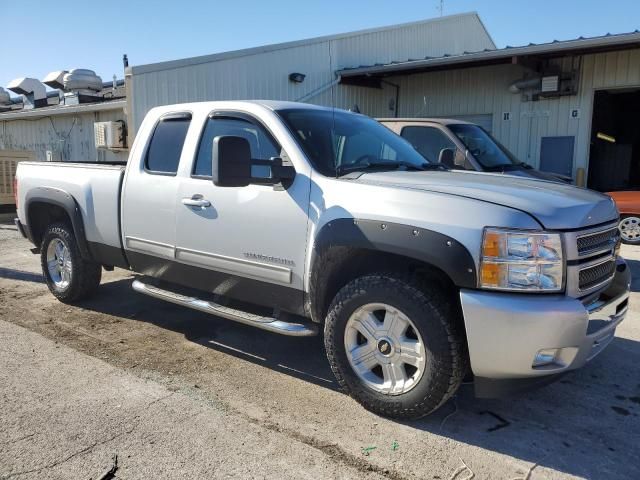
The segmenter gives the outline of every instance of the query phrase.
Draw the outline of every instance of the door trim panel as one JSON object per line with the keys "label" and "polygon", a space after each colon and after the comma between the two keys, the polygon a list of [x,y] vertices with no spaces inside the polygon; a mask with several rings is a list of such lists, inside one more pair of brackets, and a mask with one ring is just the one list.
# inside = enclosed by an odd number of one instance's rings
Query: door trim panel
{"label": "door trim panel", "polygon": [[175,255],[175,247],[169,244],[153,241],[130,236],[126,236],[125,239],[126,244],[125,247],[131,250],[141,252],[160,257],[174,259]]}
{"label": "door trim panel", "polygon": [[245,277],[165,259],[134,251],[127,251],[127,255],[136,272],[153,278],[238,300],[271,308],[276,308],[299,315],[305,316],[304,303],[304,292],[293,287]]}
{"label": "door trim panel", "polygon": [[292,274],[291,269],[284,267],[257,262],[184,248],[176,247],[175,252],[175,257],[177,261],[203,268],[226,272],[260,280],[276,281],[280,283],[291,284]]}

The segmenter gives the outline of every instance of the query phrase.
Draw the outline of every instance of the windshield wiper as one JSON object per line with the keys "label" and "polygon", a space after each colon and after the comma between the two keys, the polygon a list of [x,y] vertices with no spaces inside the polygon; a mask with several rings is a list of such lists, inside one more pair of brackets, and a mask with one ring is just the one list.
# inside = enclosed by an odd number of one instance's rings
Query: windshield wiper
{"label": "windshield wiper", "polygon": [[338,177],[355,171],[362,171],[378,169],[398,169],[403,167],[409,170],[425,171],[428,170],[450,170],[446,165],[439,163],[428,163],[426,162],[420,165],[416,165],[408,162],[384,161],[380,162],[362,162],[353,164],[339,165],[336,169],[336,173]]}

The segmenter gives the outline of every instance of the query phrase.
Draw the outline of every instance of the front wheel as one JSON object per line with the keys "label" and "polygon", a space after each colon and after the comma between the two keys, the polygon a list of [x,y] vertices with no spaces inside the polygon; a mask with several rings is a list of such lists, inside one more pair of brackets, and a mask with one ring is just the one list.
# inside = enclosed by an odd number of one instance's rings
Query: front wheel
{"label": "front wheel", "polygon": [[396,418],[418,418],[434,411],[449,399],[459,387],[465,372],[465,356],[463,339],[458,327],[457,310],[440,289],[434,288],[421,288],[417,282],[387,274],[378,274],[357,278],[341,289],[331,305],[325,326],[325,346],[331,367],[340,385],[366,408],[380,415]]}
{"label": "front wheel", "polygon": [[62,302],[69,303],[86,298],[93,294],[99,285],[101,278],[101,264],[82,259],[73,230],[66,224],[60,223],[49,226],[44,234],[41,246],[41,262],[44,278],[51,293]]}
{"label": "front wheel", "polygon": [[636,245],[640,244],[640,217],[634,216],[628,216],[621,219],[618,226],[621,236],[622,241],[627,244]]}

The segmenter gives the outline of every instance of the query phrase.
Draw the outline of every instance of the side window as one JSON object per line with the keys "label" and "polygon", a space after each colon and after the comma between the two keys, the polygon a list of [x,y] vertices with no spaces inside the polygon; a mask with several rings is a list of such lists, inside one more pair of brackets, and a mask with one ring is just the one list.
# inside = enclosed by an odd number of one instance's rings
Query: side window
{"label": "side window", "polygon": [[437,162],[441,149],[451,149],[456,150],[456,146],[452,140],[442,131],[434,127],[416,126],[407,126],[402,129],[401,136],[411,143],[421,155],[431,162]]}
{"label": "side window", "polygon": [[[199,176],[211,176],[212,172],[211,160],[212,156],[213,139],[218,136],[238,136],[246,139],[249,143],[251,151],[252,160],[267,161],[274,157],[279,157],[282,149],[265,129],[245,119],[225,117],[217,118],[213,117],[207,120],[200,142],[192,175]],[[269,178],[271,174],[271,169],[269,165],[252,165],[252,174],[253,178]]]}
{"label": "side window", "polygon": [[152,173],[169,174],[176,174],[182,150],[191,119],[191,114],[172,114],[161,118],[156,126],[151,138],[149,147],[146,154],[145,163],[145,168]]}

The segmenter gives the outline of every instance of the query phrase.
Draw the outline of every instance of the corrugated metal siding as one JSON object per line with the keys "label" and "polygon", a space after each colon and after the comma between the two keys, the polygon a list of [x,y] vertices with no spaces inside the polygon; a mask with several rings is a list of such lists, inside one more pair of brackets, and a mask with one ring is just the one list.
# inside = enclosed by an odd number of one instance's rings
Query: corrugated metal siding
{"label": "corrugated metal siding", "polygon": [[[128,77],[133,128],[137,129],[147,111],[155,106],[183,102],[213,100],[262,99],[296,100],[333,82],[335,70],[359,65],[450,54],[495,47],[476,14],[471,14],[454,16],[424,23],[406,25],[395,28],[296,43],[287,47],[208,61],[201,59],[185,60],[182,66],[166,65],[133,67]],[[312,103],[349,108],[356,104],[362,112],[372,115],[389,115],[389,101],[395,98],[395,89],[386,87],[382,90],[340,85],[322,93],[308,100]],[[288,73],[303,72],[307,77],[301,85],[288,81]]]}
{"label": "corrugated metal siding", "polygon": [[[541,139],[547,136],[575,136],[574,177],[577,168],[586,168],[588,161],[593,98],[595,90],[606,88],[640,87],[640,48],[625,51],[585,55],[581,58],[579,95],[547,99],[534,102],[522,100],[521,94],[513,94],[508,91],[509,84],[524,77],[525,69],[516,65],[502,65],[435,72],[391,78],[392,82],[401,83],[399,117],[451,116],[493,114],[492,133],[520,159],[534,166],[539,167]],[[572,59],[557,60],[568,70]],[[570,118],[573,109],[580,109],[580,118]],[[504,121],[501,115],[505,112],[510,112],[511,120]]]}
{"label": "corrugated metal siding", "polygon": [[21,119],[0,121],[0,150],[21,150],[35,152],[35,160],[46,161],[46,150],[60,151],[64,161],[127,161],[127,152],[98,151],[95,147],[93,123],[97,121],[125,120],[124,112],[116,110],[98,112],[61,115],[36,119]]}

